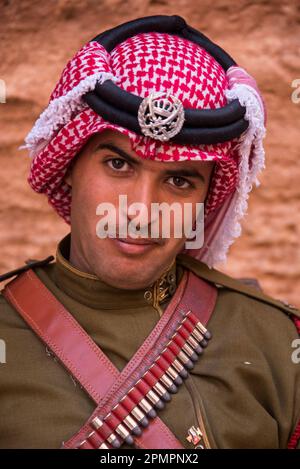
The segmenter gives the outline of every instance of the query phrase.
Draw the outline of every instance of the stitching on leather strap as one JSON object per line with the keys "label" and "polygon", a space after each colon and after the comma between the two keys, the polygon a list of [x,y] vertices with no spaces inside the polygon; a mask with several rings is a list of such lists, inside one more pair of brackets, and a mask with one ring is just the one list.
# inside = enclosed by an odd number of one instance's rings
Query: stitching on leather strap
{"label": "stitching on leather strap", "polygon": [[[185,272],[176,292],[160,320],[126,366],[120,373],[81,327],[73,317],[46,287],[32,270],[28,270],[6,285],[2,294],[12,303],[32,328],[52,350],[62,363],[74,376],[98,404],[96,409],[86,423],[63,447],[67,448],[74,447],[79,439],[84,439],[85,432],[91,429],[89,425],[94,416],[108,409],[114,399],[118,400],[121,396],[122,387],[126,389],[129,384],[134,382],[147,360],[153,359],[157,353],[155,347],[162,342],[177,324],[182,311],[189,307],[190,302],[194,304],[199,300],[191,290],[197,278],[199,287],[203,287],[206,295],[205,304],[209,310],[213,308],[217,293],[216,288],[208,286],[203,280],[199,279],[192,272]],[[110,373],[112,382],[103,395],[88,381],[88,373],[85,377],[74,361],[76,354],[71,359],[66,355],[70,352],[61,348],[46,330],[49,326],[48,317],[42,315],[37,317],[37,321],[30,316],[30,312],[25,311],[24,306],[30,307],[31,298],[28,304],[22,305],[14,295],[24,295],[26,301],[28,290],[25,285],[28,281],[33,295],[49,307],[49,312],[65,323],[62,327],[68,329],[68,334],[72,334],[78,341],[84,341],[86,353],[91,354],[90,359],[92,363],[99,362],[97,366],[101,368],[105,367],[106,373]],[[140,437],[135,437],[135,442],[139,447],[150,448],[152,437],[157,438],[157,434],[163,435],[164,445],[167,440],[170,448],[184,448],[172,432],[157,416],[151,423],[151,431],[146,429]],[[188,279],[190,275],[190,301],[184,297],[188,289]],[[38,324],[39,320],[45,327],[44,331]],[[74,345],[71,340],[70,347]]]}

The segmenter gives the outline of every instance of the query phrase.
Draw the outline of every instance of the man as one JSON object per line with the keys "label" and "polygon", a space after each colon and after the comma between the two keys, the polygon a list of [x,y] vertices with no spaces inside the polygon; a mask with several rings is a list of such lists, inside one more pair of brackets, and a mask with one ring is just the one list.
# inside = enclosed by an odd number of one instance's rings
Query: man
{"label": "man", "polygon": [[[157,16],[126,23],[99,36],[82,48],[67,65],[50,98],[50,103],[25,141],[32,158],[29,182],[35,191],[47,194],[50,203],[71,227],[70,234],[58,243],[56,261],[34,261],[3,278],[18,274],[3,291],[0,314],[1,336],[7,346],[7,363],[0,368],[1,396],[0,444],[4,448],[126,448],[134,445],[139,448],[296,448],[299,443],[300,391],[300,366],[293,352],[299,336],[300,310],[267,296],[262,292],[214,269],[215,263],[226,259],[228,247],[240,233],[240,221],[246,212],[248,195],[264,163],[262,141],[264,134],[264,105],[253,79],[224,52],[178,17]],[[192,244],[194,230],[175,237],[176,217],[170,218],[170,236],[151,236],[152,208],[154,203],[177,204],[177,210],[192,205],[191,226],[198,227],[197,204],[204,203],[204,244],[200,247]],[[146,235],[120,234],[121,228],[131,226],[137,213],[127,208],[134,203],[142,204],[143,212],[136,231]],[[117,215],[114,234],[110,218],[105,219],[108,236],[103,237],[103,205]],[[121,206],[121,196],[126,196],[127,207]]]}

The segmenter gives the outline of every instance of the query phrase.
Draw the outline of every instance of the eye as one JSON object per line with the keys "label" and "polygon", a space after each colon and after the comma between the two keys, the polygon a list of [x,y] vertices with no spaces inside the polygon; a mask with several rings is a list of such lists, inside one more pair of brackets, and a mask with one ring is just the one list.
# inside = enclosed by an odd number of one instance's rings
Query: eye
{"label": "eye", "polygon": [[[105,161],[105,163],[112,169],[116,171],[125,171],[129,169],[129,165],[124,159],[120,158],[111,158]],[[124,168],[125,165],[125,170]],[[126,166],[127,164],[127,168]]]}
{"label": "eye", "polygon": [[181,188],[184,189],[189,188],[193,186],[188,180],[182,177],[178,176],[173,176],[168,179],[169,180],[167,181],[172,180],[174,181],[170,183],[177,188]]}

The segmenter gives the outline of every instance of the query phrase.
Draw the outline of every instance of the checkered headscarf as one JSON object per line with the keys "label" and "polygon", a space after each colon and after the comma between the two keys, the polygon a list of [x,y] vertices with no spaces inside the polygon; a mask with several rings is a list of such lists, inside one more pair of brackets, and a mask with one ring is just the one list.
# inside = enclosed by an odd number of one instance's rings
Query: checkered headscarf
{"label": "checkered headscarf", "polygon": [[[28,182],[35,191],[47,195],[49,202],[66,222],[70,223],[71,188],[63,179],[72,160],[91,136],[106,129],[112,129],[128,136],[132,148],[138,156],[159,161],[212,160],[216,162],[205,206],[205,243],[201,250],[188,253],[197,257],[211,266],[225,260],[228,247],[239,234],[240,228],[239,221],[246,212],[248,194],[254,181],[258,184],[256,175],[264,166],[262,139],[264,135],[264,108],[254,80],[240,67],[231,67],[226,73],[214,58],[198,45],[181,37],[164,33],[151,32],[138,34],[120,43],[109,53],[98,42],[92,41],[87,44],[68,62],[50,98],[48,106],[38,119],[25,141],[32,159]],[[97,81],[101,82],[112,79],[120,88],[144,98],[152,91],[169,91],[179,99],[185,108],[212,109],[222,107],[230,100],[237,98],[247,109],[245,118],[249,120],[249,127],[240,139],[214,145],[183,145],[155,140],[149,137],[139,135],[125,128],[106,121],[92,110],[81,98],[83,94],[93,89]]]}

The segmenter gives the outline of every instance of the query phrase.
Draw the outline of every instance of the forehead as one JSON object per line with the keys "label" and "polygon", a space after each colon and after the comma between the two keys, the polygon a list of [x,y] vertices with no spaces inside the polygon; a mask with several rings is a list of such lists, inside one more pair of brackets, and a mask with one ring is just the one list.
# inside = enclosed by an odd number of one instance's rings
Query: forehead
{"label": "forehead", "polygon": [[209,170],[213,168],[215,163],[214,161],[185,160],[183,161],[159,161],[140,157],[132,148],[130,140],[128,136],[118,131],[110,129],[107,129],[102,132],[96,134],[88,141],[89,151],[94,152],[99,146],[112,144],[124,151],[139,164],[154,169],[182,169]]}
{"label": "forehead", "polygon": [[125,150],[130,151],[131,147],[130,140],[128,136],[116,130],[108,129],[106,129],[100,133],[95,134],[91,139],[95,145],[97,145],[101,143],[111,142],[118,146],[122,147]]}

